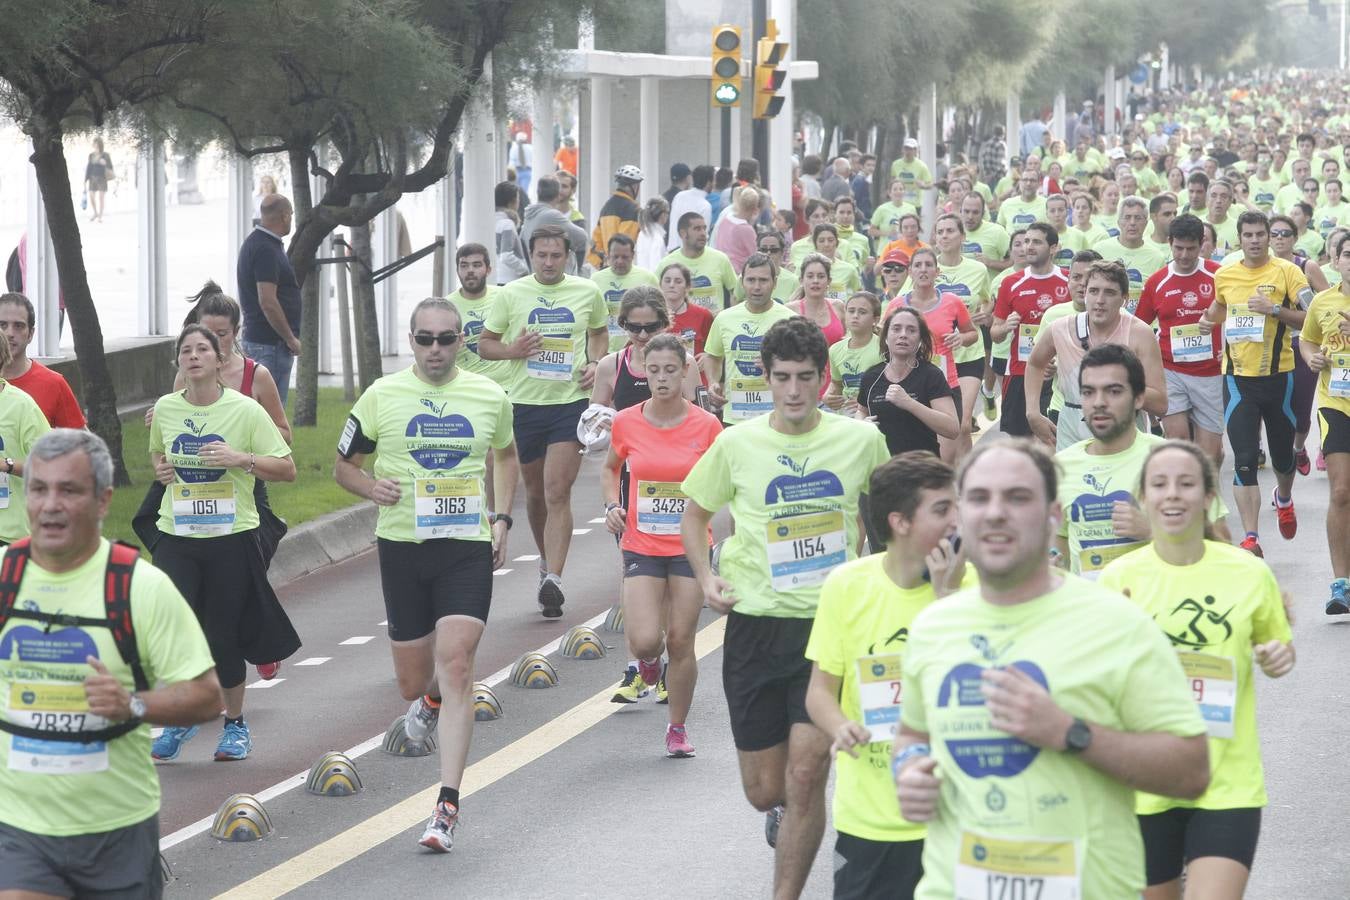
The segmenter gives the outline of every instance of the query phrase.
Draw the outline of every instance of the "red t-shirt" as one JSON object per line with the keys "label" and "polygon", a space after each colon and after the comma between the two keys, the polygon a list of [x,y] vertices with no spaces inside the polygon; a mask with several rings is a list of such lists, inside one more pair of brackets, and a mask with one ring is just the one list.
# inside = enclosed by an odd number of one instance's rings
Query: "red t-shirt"
{"label": "red t-shirt", "polygon": [[[945,338],[948,334],[960,331],[962,326],[971,327],[969,311],[959,296],[949,292],[941,292],[937,306],[925,313],[924,317],[932,335],[933,350],[929,361],[939,364],[950,388],[956,388],[959,384],[954,357],[945,345]],[[889,303],[883,315],[883,321],[895,307],[909,306],[909,294],[896,298]]]}
{"label": "red t-shirt", "polygon": [[[1216,329],[1193,331],[1172,336],[1173,327],[1195,326],[1214,299],[1214,271],[1219,265],[1206,260],[1188,275],[1175,274],[1171,263],[1153,274],[1145,283],[1135,315],[1146,324],[1157,321],[1161,356],[1165,369],[1192,376],[1217,376],[1221,374],[1222,341]],[[1178,351],[1185,355],[1181,362],[1174,357]]]}
{"label": "red t-shirt", "polygon": [[25,392],[34,399],[53,428],[71,428],[82,429],[86,427],[86,419],[69,385],[63,376],[36,361],[32,361],[29,370],[21,376],[11,379],[9,383]]}
{"label": "red t-shirt", "polygon": [[697,358],[703,354],[706,340],[714,318],[714,312],[692,303],[687,303],[684,311],[673,317],[670,332],[678,336],[685,345],[687,351]]}
{"label": "red t-shirt", "polygon": [[627,462],[628,502],[625,529],[620,542],[621,549],[650,556],[672,557],[684,554],[680,533],[680,524],[685,505],[685,496],[677,489],[723,429],[716,417],[691,403],[686,403],[687,414],[682,422],[673,428],[657,428],[646,419],[643,411],[648,401],[621,411],[614,418],[611,431],[611,447],[619,459]]}
{"label": "red t-shirt", "polygon": [[1020,276],[1005,278],[998,292],[994,313],[995,319],[1006,319],[1015,311],[1020,315],[1020,324],[1013,333],[1010,349],[1008,375],[1013,376],[1025,375],[1026,366],[1025,357],[1030,355],[1028,337],[1022,333],[1022,328],[1029,326],[1039,327],[1040,319],[1051,306],[1070,301],[1068,277],[1063,269],[1055,267],[1048,274],[1037,275],[1026,269]]}

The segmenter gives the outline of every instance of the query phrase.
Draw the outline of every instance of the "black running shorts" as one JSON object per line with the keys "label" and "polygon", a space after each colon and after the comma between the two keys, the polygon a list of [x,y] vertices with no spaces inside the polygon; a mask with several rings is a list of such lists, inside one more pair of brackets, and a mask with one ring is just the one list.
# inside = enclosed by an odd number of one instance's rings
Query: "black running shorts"
{"label": "black running shorts", "polygon": [[390,640],[411,641],[431,634],[441,618],[454,615],[468,616],[486,622],[492,598],[492,542],[443,538],[414,543],[379,538],[377,546]]}
{"label": "black running shorts", "polygon": [[738,750],[748,752],[762,751],[786,742],[792,725],[811,721],[804,705],[812,665],[804,654],[814,619],[743,615],[733,611],[728,614],[723,650],[723,680],[734,743]]}
{"label": "black running shorts", "polygon": [[1261,808],[1243,808],[1216,810],[1185,808],[1174,808],[1161,813],[1138,816],[1145,849],[1146,876],[1149,887],[1179,879],[1185,865],[1195,859],[1206,857],[1217,857],[1235,860],[1250,870],[1254,859],[1259,836],[1262,812]]}

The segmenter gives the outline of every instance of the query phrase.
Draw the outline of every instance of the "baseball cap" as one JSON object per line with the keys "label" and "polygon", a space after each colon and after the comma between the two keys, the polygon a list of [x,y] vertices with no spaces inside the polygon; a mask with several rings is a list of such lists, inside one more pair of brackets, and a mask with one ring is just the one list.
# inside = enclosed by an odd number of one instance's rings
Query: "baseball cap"
{"label": "baseball cap", "polygon": [[1109,149],[1107,155],[1109,159],[1126,159],[1126,154],[1123,148],[1119,147],[1114,147]]}
{"label": "baseball cap", "polygon": [[910,137],[912,138],[906,138],[903,143],[903,148],[912,148],[917,149],[919,145],[917,139]]}
{"label": "baseball cap", "polygon": [[679,181],[693,174],[691,169],[686,163],[678,162],[671,166],[670,173],[670,177],[672,181]]}
{"label": "baseball cap", "polygon": [[910,263],[910,257],[908,253],[899,248],[894,248],[885,254],[881,262],[883,266],[890,264],[898,264],[907,268]]}

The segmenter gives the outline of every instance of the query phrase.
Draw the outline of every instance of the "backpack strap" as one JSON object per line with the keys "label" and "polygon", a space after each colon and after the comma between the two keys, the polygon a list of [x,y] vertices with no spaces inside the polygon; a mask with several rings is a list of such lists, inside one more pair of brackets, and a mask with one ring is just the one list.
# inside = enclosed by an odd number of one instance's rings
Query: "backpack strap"
{"label": "backpack strap", "polygon": [[1076,314],[1075,318],[1076,322],[1076,335],[1082,349],[1086,352],[1090,349],[1088,318],[1086,312],[1081,312]]}
{"label": "backpack strap", "polygon": [[139,548],[116,540],[111,546],[105,576],[104,600],[108,627],[124,663],[131,669],[136,691],[148,691],[150,687],[141,662],[134,630],[130,604],[132,571],[139,558]]}
{"label": "backpack strap", "polygon": [[26,537],[13,542],[5,551],[3,561],[0,565],[0,631],[2,631],[13,610],[26,565],[31,556],[30,540]]}

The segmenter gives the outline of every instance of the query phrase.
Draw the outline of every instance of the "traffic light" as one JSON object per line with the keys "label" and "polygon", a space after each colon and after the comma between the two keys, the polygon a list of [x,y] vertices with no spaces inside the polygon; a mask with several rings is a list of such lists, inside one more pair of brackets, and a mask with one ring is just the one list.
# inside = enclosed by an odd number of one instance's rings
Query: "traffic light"
{"label": "traffic light", "polygon": [[739,107],[741,91],[741,30],[737,25],[716,25],[712,30],[712,44],[711,103],[713,108]]}
{"label": "traffic light", "polygon": [[787,71],[779,66],[784,62],[789,44],[778,41],[776,23],[771,18],[766,24],[766,36],[758,41],[756,62],[753,75],[753,117],[757,119],[769,119],[778,115],[785,101],[784,96],[780,93],[787,79]]}

